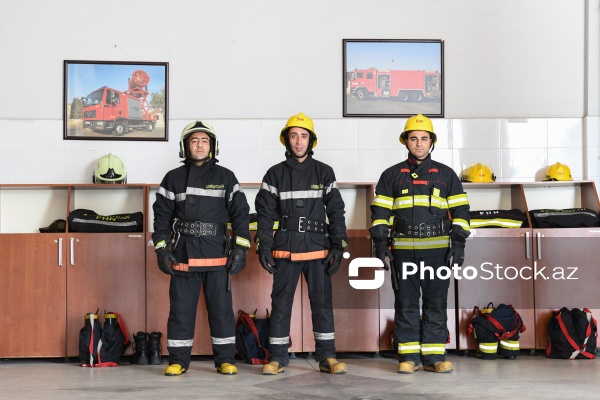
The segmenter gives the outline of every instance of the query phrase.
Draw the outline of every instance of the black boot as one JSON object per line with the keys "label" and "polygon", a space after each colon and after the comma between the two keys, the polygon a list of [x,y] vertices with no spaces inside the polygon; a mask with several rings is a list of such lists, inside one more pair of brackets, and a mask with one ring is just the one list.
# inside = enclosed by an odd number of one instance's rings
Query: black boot
{"label": "black boot", "polygon": [[149,353],[149,363],[152,365],[158,365],[162,364],[161,349],[161,340],[162,332],[150,332],[149,335],[148,349]]}
{"label": "black boot", "polygon": [[148,363],[147,337],[147,332],[137,332],[137,334],[134,334],[134,346],[135,354],[133,355],[132,364],[147,365]]}

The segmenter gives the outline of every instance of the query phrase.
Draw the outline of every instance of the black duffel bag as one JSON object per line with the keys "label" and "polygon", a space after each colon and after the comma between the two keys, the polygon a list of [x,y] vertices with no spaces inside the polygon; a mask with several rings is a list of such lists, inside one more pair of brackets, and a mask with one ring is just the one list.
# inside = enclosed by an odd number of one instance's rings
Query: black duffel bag
{"label": "black duffel bag", "polygon": [[68,217],[69,227],[69,231],[74,232],[143,232],[143,213],[139,212],[109,215],[100,215],[91,210],[83,209],[77,209],[70,212]]}

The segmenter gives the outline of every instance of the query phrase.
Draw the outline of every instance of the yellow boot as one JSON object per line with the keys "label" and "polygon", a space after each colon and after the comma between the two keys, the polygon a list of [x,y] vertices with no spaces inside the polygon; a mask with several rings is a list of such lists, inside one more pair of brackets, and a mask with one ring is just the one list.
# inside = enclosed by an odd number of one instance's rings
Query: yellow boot
{"label": "yellow boot", "polygon": [[223,363],[218,367],[216,367],[218,372],[225,375],[230,375],[237,374],[237,368],[235,365],[228,363]]}
{"label": "yellow boot", "polygon": [[424,370],[439,373],[448,373],[452,371],[453,369],[452,363],[449,361],[439,361],[437,362],[436,362],[432,365],[424,365]]}
{"label": "yellow boot", "polygon": [[347,372],[347,366],[345,363],[339,362],[334,358],[327,358],[326,360],[322,360],[319,364],[319,368],[321,372],[325,372],[333,374],[342,374]]}
{"label": "yellow boot", "polygon": [[168,376],[177,376],[182,374],[186,372],[186,369],[181,366],[182,365],[176,364],[170,364],[165,370],[165,375]]}
{"label": "yellow boot", "polygon": [[414,363],[416,362],[410,361],[403,361],[405,362],[400,362],[398,366],[398,373],[407,374],[411,374],[418,370],[419,366]]}
{"label": "yellow boot", "polygon": [[285,366],[284,366],[280,364],[276,361],[272,361],[267,364],[264,365],[262,369],[262,374],[265,375],[276,375],[285,371]]}

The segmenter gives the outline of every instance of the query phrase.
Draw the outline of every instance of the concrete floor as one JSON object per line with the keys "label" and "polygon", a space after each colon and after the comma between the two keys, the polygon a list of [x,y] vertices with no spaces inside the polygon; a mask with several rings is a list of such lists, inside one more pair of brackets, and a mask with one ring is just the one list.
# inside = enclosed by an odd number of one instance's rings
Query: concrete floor
{"label": "concrete floor", "polygon": [[541,352],[536,355],[521,354],[516,360],[483,361],[467,354],[455,352],[446,356],[454,365],[454,372],[446,374],[437,374],[420,370],[411,375],[397,374],[397,361],[391,353],[375,359],[371,353],[340,354],[338,359],[347,363],[349,371],[344,375],[331,375],[319,372],[317,363],[304,353],[292,360],[285,373],[275,376],[261,376],[261,367],[238,362],[239,374],[231,376],[216,374],[211,358],[194,358],[188,372],[179,377],[165,377],[163,371],[167,365],[166,361],[160,366],[148,366],[130,365],[126,359],[121,366],[113,368],[82,368],[72,359],[67,361],[60,359],[0,359],[0,399],[41,399],[48,400],[81,399],[264,399],[399,399],[519,399],[600,399],[600,363],[599,359],[570,361],[547,359]]}

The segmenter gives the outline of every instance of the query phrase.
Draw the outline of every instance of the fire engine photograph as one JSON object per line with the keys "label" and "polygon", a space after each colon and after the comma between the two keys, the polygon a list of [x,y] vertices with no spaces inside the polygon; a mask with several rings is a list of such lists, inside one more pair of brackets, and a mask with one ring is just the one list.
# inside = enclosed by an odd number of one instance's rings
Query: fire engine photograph
{"label": "fire engine photograph", "polygon": [[64,139],[149,140],[164,141],[168,139],[166,120],[167,116],[167,97],[168,63],[95,62],[87,61],[64,61],[64,101],[63,105]]}
{"label": "fire engine photograph", "polygon": [[418,113],[434,117],[443,117],[443,40],[383,40],[343,39],[343,69],[344,73],[343,92],[343,116],[378,117],[395,117],[410,116]]}

